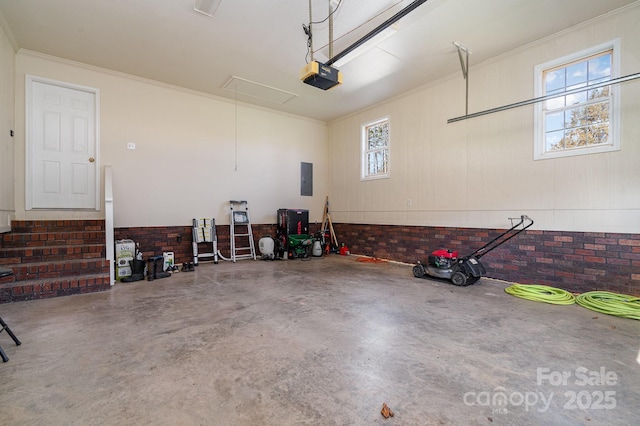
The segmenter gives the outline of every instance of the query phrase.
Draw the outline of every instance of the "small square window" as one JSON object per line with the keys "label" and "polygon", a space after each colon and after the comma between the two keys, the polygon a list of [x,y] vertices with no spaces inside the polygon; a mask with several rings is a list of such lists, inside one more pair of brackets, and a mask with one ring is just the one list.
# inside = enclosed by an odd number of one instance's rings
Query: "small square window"
{"label": "small square window", "polygon": [[362,171],[361,176],[363,180],[389,177],[389,145],[390,139],[389,122],[389,118],[388,117],[366,124],[362,126]]}

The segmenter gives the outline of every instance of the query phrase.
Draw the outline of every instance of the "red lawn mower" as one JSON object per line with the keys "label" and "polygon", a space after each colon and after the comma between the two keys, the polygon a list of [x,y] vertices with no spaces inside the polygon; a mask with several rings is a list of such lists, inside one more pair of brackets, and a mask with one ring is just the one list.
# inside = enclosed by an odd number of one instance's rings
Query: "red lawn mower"
{"label": "red lawn mower", "polygon": [[427,263],[423,264],[419,260],[413,268],[413,273],[416,278],[425,278],[428,276],[450,280],[455,286],[465,286],[473,284],[486,274],[486,271],[479,259],[496,248],[530,227],[535,222],[526,215],[522,215],[518,223],[469,255],[462,257],[458,257],[458,252],[451,250],[435,250],[428,256]]}

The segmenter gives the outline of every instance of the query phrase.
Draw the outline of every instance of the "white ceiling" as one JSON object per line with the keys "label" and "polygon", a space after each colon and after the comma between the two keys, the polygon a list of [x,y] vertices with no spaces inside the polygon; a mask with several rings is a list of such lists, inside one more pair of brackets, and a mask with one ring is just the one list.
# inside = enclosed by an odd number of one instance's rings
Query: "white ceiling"
{"label": "white ceiling", "polygon": [[[636,1],[628,0],[430,0],[399,21],[397,33],[342,67],[343,84],[326,92],[300,82],[300,71],[309,59],[307,52],[307,39],[301,25],[309,22],[309,0],[223,0],[213,18],[194,12],[194,0],[0,0],[0,13],[6,33],[16,47],[117,71],[195,90],[300,115],[328,121],[456,72],[461,73],[457,51],[451,42],[458,41],[473,51],[469,63],[475,64]],[[407,0],[343,0],[334,17],[334,55],[413,1]],[[315,50],[322,51],[329,41],[327,22],[313,26]],[[328,14],[328,0],[311,0],[314,21],[322,21]],[[256,98],[244,95],[244,91],[255,91]],[[259,99],[276,94],[275,101]],[[234,75],[236,80],[224,87]]]}

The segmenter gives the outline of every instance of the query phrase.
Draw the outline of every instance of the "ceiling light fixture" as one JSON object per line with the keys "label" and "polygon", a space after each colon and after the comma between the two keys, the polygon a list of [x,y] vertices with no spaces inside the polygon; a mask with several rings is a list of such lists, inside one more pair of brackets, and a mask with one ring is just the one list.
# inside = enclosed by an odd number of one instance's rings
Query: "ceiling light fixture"
{"label": "ceiling light fixture", "polygon": [[210,17],[213,17],[222,0],[196,0],[194,3],[194,10],[199,13],[203,14]]}

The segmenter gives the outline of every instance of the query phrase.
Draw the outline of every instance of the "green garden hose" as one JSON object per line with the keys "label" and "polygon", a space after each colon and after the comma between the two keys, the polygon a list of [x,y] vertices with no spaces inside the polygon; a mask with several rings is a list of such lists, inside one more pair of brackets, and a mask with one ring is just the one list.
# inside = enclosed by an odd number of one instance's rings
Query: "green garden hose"
{"label": "green garden hose", "polygon": [[514,296],[525,299],[540,302],[561,305],[570,305],[575,303],[575,297],[570,293],[564,290],[544,285],[531,285],[515,284],[506,288],[505,292]]}
{"label": "green garden hose", "polygon": [[640,298],[632,296],[602,291],[590,291],[577,296],[576,301],[579,305],[596,312],[627,318],[640,320]]}

